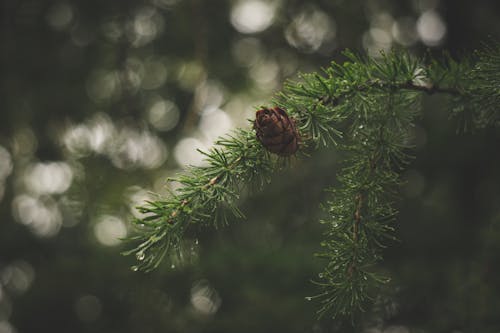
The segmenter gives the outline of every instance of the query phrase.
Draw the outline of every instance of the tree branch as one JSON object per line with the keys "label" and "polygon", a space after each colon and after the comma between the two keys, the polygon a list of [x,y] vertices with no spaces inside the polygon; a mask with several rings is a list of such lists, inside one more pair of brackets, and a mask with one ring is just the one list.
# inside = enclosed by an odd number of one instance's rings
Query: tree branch
{"label": "tree branch", "polygon": [[406,90],[422,92],[426,93],[430,95],[437,93],[441,93],[456,96],[462,96],[466,94],[464,92],[455,87],[442,87],[436,84],[421,85],[413,83],[412,81],[400,82],[385,82],[378,79],[370,80],[363,84],[354,87],[354,88],[339,95],[335,96],[324,95],[319,97],[319,102],[325,105],[329,105],[336,106],[342,102],[342,100],[347,98],[356,93],[365,92],[373,88],[392,90]]}
{"label": "tree branch", "polygon": [[[449,60],[443,64],[434,62],[423,71],[421,82],[414,78],[424,62],[404,52],[392,52],[377,60],[360,58],[348,52],[349,61],[342,65],[334,64],[325,70],[326,76],[315,74],[303,75],[301,82],[287,84],[275,101],[276,106],[286,111],[294,118],[304,140],[334,147],[344,152],[347,157],[338,177],[339,183],[332,191],[332,199],[326,204],[331,219],[324,222],[328,227],[325,233],[326,239],[322,244],[325,251],[317,255],[328,260],[319,282],[322,291],[318,296],[321,303],[320,314],[328,312],[332,317],[352,314],[373,298],[371,293],[387,280],[376,273],[375,265],[380,262],[384,239],[394,239],[393,228],[388,224],[395,220],[394,199],[390,193],[399,185],[399,174],[410,159],[407,152],[412,130],[418,116],[420,104],[417,100],[421,93],[432,95],[438,93],[463,98],[453,100],[463,103],[451,111],[458,113],[469,107],[488,124],[500,119],[498,113],[500,64],[489,68],[487,63],[500,60],[500,47],[496,53],[483,59],[482,67],[472,68],[468,63],[460,64]],[[180,247],[187,227],[196,224],[210,224],[216,227],[220,220],[226,221],[225,212],[227,206],[235,216],[242,216],[236,205],[241,186],[255,182],[266,183],[271,173],[279,168],[278,158],[274,158],[258,141],[253,130],[239,130],[238,135],[221,138],[214,148],[204,153],[208,166],[190,168],[187,173],[176,179],[182,186],[167,199],[149,202],[139,209],[146,217],[134,221],[140,228],[140,234],[133,239],[140,244],[125,254],[136,254],[140,264],[133,269],[151,270],[157,267],[162,258]]]}

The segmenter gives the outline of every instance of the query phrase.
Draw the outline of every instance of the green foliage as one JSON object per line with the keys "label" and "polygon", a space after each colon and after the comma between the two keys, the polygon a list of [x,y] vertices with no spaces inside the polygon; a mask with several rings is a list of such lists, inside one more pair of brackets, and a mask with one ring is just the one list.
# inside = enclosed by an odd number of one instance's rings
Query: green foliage
{"label": "green foliage", "polygon": [[251,183],[260,187],[269,180],[269,173],[275,169],[275,160],[257,141],[252,131],[237,130],[235,134],[220,139],[215,143],[215,147],[207,152],[200,151],[205,157],[206,166],[200,167],[192,167],[184,174],[170,181],[178,182],[181,187],[166,200],[149,201],[138,210],[147,217],[133,220],[139,232],[138,236],[130,239],[140,243],[137,247],[123,254],[130,254],[135,253],[139,263],[131,269],[149,271],[157,267],[165,255],[169,255],[179,253],[182,239],[189,226],[193,224],[209,224],[217,227],[228,223],[228,212],[236,217],[244,217],[236,205],[245,182]]}
{"label": "green foliage", "polygon": [[[306,137],[310,131],[313,140],[325,144],[329,141],[317,139],[318,133],[343,138],[336,147],[345,153],[345,166],[338,178],[340,184],[331,190],[333,199],[325,205],[331,218],[323,222],[326,226],[326,239],[322,244],[324,251],[317,256],[327,259],[327,264],[317,283],[323,291],[314,298],[319,298],[321,303],[320,314],[346,315],[354,312],[370,299],[374,289],[387,279],[373,269],[380,258],[380,251],[386,238],[392,238],[391,227],[395,214],[392,204],[394,191],[399,182],[398,173],[408,160],[407,152],[411,145],[411,128],[417,115],[419,91],[427,88],[414,83],[420,77],[419,62],[405,53],[393,53],[386,55],[379,61],[371,59],[362,59],[349,52],[345,54],[351,60],[342,65],[334,64],[325,71],[326,79],[315,75],[302,76],[304,83],[288,84],[278,103],[297,115],[304,125],[300,127]],[[322,128],[324,132],[317,131],[313,119],[329,120]],[[302,89],[307,92],[298,98],[294,94]],[[335,133],[328,130],[334,127]],[[316,106],[311,108],[306,105]]]}
{"label": "green foliage", "polygon": [[488,46],[482,51],[478,53],[479,60],[471,72],[471,76],[469,82],[470,86],[468,87],[471,91],[471,102],[469,106],[470,111],[473,115],[474,124],[478,127],[482,128],[491,124],[498,126],[500,123],[500,115],[499,111],[500,99],[500,45]]}
{"label": "green foliage", "polygon": [[[346,52],[347,61],[342,64],[333,63],[320,74],[301,74],[299,82],[287,82],[283,91],[278,94],[273,103],[285,109],[296,120],[302,142],[301,151],[306,151],[307,147],[330,146],[342,152],[344,166],[338,177],[338,184],[329,188],[331,199],[324,205],[329,217],[322,222],[325,227],[325,240],[321,243],[323,251],[316,256],[325,259],[326,265],[316,282],[320,289],[319,295],[312,297],[320,302],[318,313],[335,317],[354,314],[364,309],[376,295],[381,285],[390,279],[383,274],[380,264],[383,248],[392,240],[396,213],[394,206],[400,181],[399,175],[412,158],[413,128],[420,114],[422,94],[442,93],[450,96],[450,114],[461,116],[467,112],[473,114],[471,125],[480,126],[499,123],[498,106],[500,99],[500,48],[489,48],[479,53],[476,65],[470,60],[457,62],[446,56],[443,61],[416,58],[405,52],[393,51],[376,59],[359,57],[351,52]],[[184,234],[193,225],[210,225],[215,227],[226,224],[228,212],[237,217],[243,216],[237,207],[239,195],[249,184],[256,184],[258,189],[268,181],[271,173],[280,167],[281,159],[273,157],[258,143],[252,130],[239,130],[235,135],[220,139],[210,151],[202,152],[206,158],[206,166],[190,168],[186,174],[174,179],[182,186],[167,199],[150,202],[139,209],[148,216],[135,221],[140,234],[134,239],[140,244],[126,254],[136,253],[139,262],[137,269],[150,270],[157,267],[164,255],[171,255],[178,251]]]}

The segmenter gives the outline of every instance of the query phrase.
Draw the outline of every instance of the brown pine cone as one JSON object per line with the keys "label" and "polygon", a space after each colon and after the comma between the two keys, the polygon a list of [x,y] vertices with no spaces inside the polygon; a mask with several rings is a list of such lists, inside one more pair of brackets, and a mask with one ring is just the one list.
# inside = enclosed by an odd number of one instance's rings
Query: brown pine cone
{"label": "brown pine cone", "polygon": [[278,107],[271,108],[266,108],[256,111],[256,118],[254,122],[254,128],[256,131],[257,138],[265,148],[271,152],[281,156],[288,156],[294,154],[298,149],[299,135],[296,128],[294,120],[290,118],[284,110]]}

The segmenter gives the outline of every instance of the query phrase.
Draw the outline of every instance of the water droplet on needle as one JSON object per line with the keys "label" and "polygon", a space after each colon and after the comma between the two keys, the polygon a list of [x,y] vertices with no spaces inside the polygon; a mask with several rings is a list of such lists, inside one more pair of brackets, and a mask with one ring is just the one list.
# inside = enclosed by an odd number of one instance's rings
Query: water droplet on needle
{"label": "water droplet on needle", "polygon": [[145,259],[145,253],[142,251],[138,252],[137,252],[136,256],[137,260],[141,261]]}

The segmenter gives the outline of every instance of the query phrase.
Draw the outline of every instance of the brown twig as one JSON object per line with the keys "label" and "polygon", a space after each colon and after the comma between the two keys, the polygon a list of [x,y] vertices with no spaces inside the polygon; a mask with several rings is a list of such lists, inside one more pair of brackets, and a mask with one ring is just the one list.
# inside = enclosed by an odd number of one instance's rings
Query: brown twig
{"label": "brown twig", "polygon": [[361,212],[363,201],[363,196],[360,192],[356,197],[355,202],[356,200],[356,209],[354,213],[354,217],[353,238],[356,243],[358,239],[359,226],[361,222],[362,216],[361,217]]}
{"label": "brown twig", "polygon": [[337,96],[327,96],[323,95],[318,98],[318,102],[325,105],[329,104],[333,106],[337,106],[344,99],[357,92],[363,92],[373,88],[399,90],[398,89],[424,92],[430,95],[437,93],[442,93],[457,96],[465,94],[458,89],[453,87],[443,87],[433,84],[422,85],[416,84],[411,81],[395,83],[393,82],[386,82],[376,79],[374,80],[370,80],[363,84],[361,84],[356,87]]}

